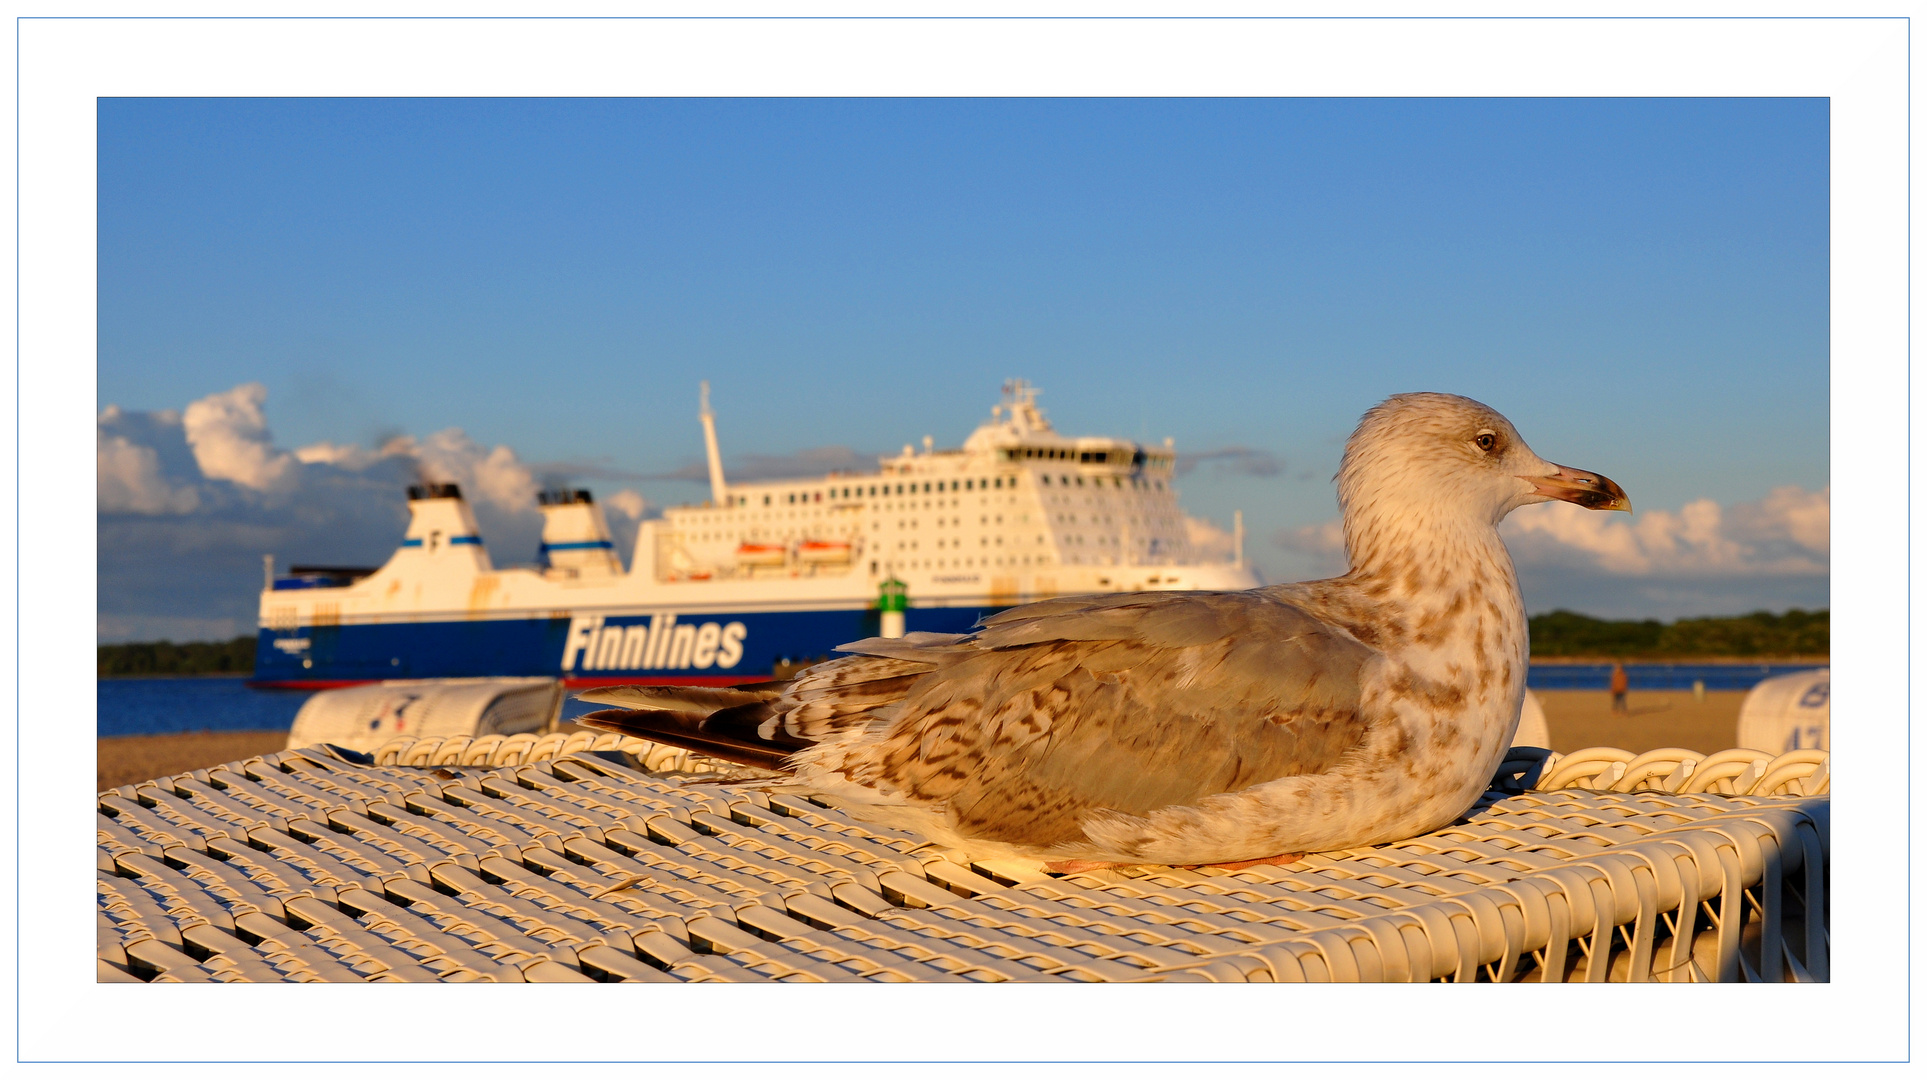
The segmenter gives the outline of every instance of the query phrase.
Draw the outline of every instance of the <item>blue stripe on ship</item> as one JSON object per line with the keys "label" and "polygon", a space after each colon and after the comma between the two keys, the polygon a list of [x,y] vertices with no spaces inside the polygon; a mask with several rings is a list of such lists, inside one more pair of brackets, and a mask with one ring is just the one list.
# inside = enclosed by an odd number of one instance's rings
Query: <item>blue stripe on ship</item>
{"label": "blue stripe on ship", "polygon": [[[740,660],[730,667],[585,668],[580,658],[567,673],[560,667],[571,624],[570,617],[307,626],[259,631],[254,680],[264,682],[361,681],[401,678],[436,678],[482,676],[525,676],[633,679],[703,677],[751,680],[769,675],[779,659],[799,661],[835,655],[835,647],[879,633],[879,614],[872,610],[736,613],[677,609],[677,625],[741,622],[745,626]],[[907,630],[953,633],[967,632],[979,619],[998,608],[913,608],[905,614]],[[606,615],[604,627],[649,626],[653,612]]]}
{"label": "blue stripe on ship", "polygon": [[606,540],[556,543],[544,543],[540,544],[539,550],[543,552],[591,549],[613,549],[613,542]]}
{"label": "blue stripe on ship", "polygon": [[[571,617],[305,627],[259,631],[254,679],[267,682],[369,681],[382,679],[484,676],[567,676],[586,679],[710,677],[749,680],[768,676],[779,659],[799,661],[834,655],[835,647],[879,633],[876,611],[855,610],[743,613],[677,610],[677,625],[741,622],[745,627],[742,658],[729,668],[586,668],[580,659],[566,674],[560,667],[571,624]],[[1710,690],[1743,690],[1768,677],[1818,666],[1793,664],[1627,664],[1633,690],[1687,690],[1697,680]],[[1527,684],[1535,689],[1606,689],[1611,665],[1532,664]],[[907,630],[966,633],[980,617],[998,609],[988,608],[911,608],[906,614]],[[648,626],[653,612],[607,615],[604,627]],[[284,650],[276,642],[294,643],[306,639],[307,646]]]}

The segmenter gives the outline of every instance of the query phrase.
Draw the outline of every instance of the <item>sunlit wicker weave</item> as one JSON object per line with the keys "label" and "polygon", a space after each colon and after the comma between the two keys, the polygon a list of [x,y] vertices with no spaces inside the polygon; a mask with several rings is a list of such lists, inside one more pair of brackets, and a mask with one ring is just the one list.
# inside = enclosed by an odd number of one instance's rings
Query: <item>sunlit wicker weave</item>
{"label": "sunlit wicker weave", "polygon": [[651,743],[582,734],[390,742],[366,765],[322,749],[291,751],[101,793],[98,826],[99,977],[105,981],[1472,981],[1802,981],[1826,979],[1827,756],[1586,750],[1562,757],[1516,750],[1494,789],[1462,823],[1394,845],[1313,855],[1294,865],[1229,872],[1146,867],[1054,879],[1031,865],[953,862],[909,835],[864,824],[817,802],[700,782],[701,761]]}

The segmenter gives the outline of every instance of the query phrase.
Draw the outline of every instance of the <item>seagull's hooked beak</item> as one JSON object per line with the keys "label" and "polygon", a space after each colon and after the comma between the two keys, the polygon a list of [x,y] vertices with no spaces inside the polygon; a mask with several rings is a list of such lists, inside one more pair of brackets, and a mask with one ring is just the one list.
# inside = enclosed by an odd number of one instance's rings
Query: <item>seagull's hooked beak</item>
{"label": "seagull's hooked beak", "polygon": [[1524,476],[1520,478],[1532,484],[1535,493],[1549,498],[1570,502],[1589,509],[1631,511],[1629,498],[1615,482],[1599,474],[1557,465],[1557,472],[1546,476]]}

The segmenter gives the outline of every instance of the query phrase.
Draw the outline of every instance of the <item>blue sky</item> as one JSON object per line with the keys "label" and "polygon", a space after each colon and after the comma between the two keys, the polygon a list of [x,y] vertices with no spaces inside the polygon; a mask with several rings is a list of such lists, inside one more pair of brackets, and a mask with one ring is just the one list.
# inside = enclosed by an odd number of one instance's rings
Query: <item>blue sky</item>
{"label": "blue sky", "polygon": [[[139,440],[125,422],[260,382],[270,447],[377,442],[459,428],[478,448],[506,447],[537,476],[640,491],[654,505],[703,497],[702,485],[665,478],[700,455],[694,385],[711,380],[726,460],[766,460],[833,445],[872,455],[930,435],[955,445],[985,416],[1004,377],[1031,378],[1060,430],[1162,439],[1205,458],[1183,477],[1184,506],[1222,526],[1242,507],[1254,560],[1272,581],[1331,570],[1315,532],[1336,515],[1330,478],[1357,415],[1387,394],[1418,389],[1466,393],[1502,410],[1543,457],[1610,474],[1634,497],[1641,549],[1558,522],[1519,537],[1528,608],[1662,617],[1827,604],[1825,496],[1828,485],[1828,109],[1824,99],[383,100],[102,100],[99,110],[99,407],[119,406],[112,437]],[[269,506],[156,443],[173,486],[203,484],[205,498],[102,503],[102,638],[142,636],[199,603],[207,626],[248,614],[265,542],[325,559],[326,507]],[[387,520],[335,532],[333,561],[380,559],[395,541]],[[1743,555],[1691,554],[1692,505],[1711,501]],[[123,559],[165,534],[176,563]]]}

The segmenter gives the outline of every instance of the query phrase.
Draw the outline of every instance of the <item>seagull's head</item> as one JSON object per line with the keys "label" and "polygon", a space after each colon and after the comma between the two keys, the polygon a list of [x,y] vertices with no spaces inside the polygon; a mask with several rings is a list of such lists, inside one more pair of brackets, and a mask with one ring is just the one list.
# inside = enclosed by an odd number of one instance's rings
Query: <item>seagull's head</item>
{"label": "seagull's head", "polygon": [[1550,463],[1536,455],[1503,415],[1476,400],[1449,394],[1417,393],[1393,396],[1367,412],[1347,444],[1338,480],[1340,501],[1349,516],[1356,507],[1434,517],[1469,516],[1495,525],[1518,506],[1561,499],[1591,509],[1630,511],[1630,501],[1619,485],[1599,474]]}

